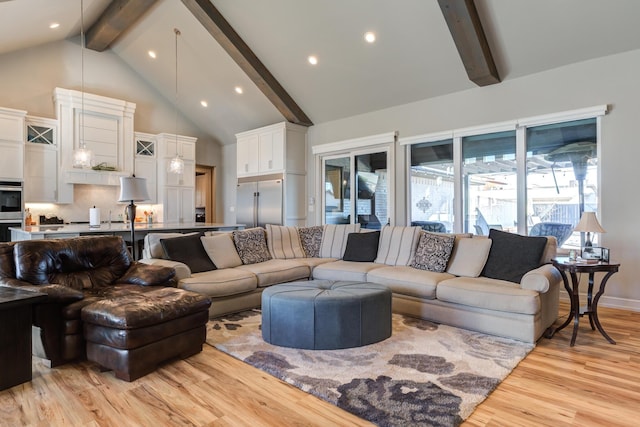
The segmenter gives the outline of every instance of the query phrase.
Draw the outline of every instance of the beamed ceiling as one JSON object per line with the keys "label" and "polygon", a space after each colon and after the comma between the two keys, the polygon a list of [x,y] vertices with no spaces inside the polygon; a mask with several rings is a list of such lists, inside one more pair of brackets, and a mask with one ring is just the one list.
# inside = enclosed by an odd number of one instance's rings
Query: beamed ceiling
{"label": "beamed ceiling", "polygon": [[[207,134],[224,144],[234,143],[234,133],[284,120],[308,126],[394,106],[504,81],[582,61],[640,48],[639,2],[635,0],[534,0],[398,0],[325,0],[321,1],[273,0],[84,0],[87,47],[99,51],[111,50],[172,103],[175,84],[175,28],[180,29],[179,109]],[[0,28],[0,55],[80,34],[79,0],[14,0],[0,2],[3,24]],[[369,45],[362,37],[367,30],[376,33],[377,41]],[[46,28],[51,21],[61,22],[60,31],[54,32]],[[313,67],[307,61],[308,55],[317,55],[319,63]],[[146,52],[151,49],[159,53],[157,59],[151,61]],[[243,95],[234,93],[235,86],[243,87]],[[207,100],[209,107],[200,107],[200,100]]]}

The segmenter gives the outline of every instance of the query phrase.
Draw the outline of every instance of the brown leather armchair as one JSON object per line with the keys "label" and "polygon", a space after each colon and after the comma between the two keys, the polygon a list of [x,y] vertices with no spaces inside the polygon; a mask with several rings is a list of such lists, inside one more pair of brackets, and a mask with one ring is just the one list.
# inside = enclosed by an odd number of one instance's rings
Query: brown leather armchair
{"label": "brown leather armchair", "polygon": [[72,360],[85,358],[86,354],[81,317],[81,311],[84,306],[105,298],[111,298],[158,289],[158,285],[176,287],[175,270],[170,268],[141,264],[133,261],[122,238],[118,236],[90,236],[68,239],[40,240],[0,243],[0,285],[14,287],[46,293],[48,297],[44,302],[34,306],[33,321],[33,355],[47,359],[52,367]]}

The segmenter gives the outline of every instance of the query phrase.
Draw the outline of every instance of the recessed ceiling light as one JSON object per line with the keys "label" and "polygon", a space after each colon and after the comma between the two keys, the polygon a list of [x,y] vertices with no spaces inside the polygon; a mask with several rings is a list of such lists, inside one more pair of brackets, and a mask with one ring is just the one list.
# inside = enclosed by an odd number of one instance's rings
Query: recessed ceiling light
{"label": "recessed ceiling light", "polygon": [[207,107],[208,105],[207,101],[205,100],[201,100],[200,104],[201,104],[202,107]]}
{"label": "recessed ceiling light", "polygon": [[56,29],[60,27],[60,24],[56,22],[52,23],[49,26],[50,29]]}
{"label": "recessed ceiling light", "polygon": [[236,86],[235,89],[234,89],[237,94],[242,94],[243,92],[243,91],[242,87],[238,86]]}
{"label": "recessed ceiling light", "polygon": [[375,42],[376,38],[375,33],[371,32],[366,32],[364,35],[365,40],[369,43],[371,43]]}
{"label": "recessed ceiling light", "polygon": [[157,55],[155,51],[151,50],[149,50],[148,53],[149,57],[154,58],[152,59],[156,59]]}
{"label": "recessed ceiling light", "polygon": [[312,65],[317,65],[318,61],[318,58],[316,56],[312,55],[308,57],[308,62]]}

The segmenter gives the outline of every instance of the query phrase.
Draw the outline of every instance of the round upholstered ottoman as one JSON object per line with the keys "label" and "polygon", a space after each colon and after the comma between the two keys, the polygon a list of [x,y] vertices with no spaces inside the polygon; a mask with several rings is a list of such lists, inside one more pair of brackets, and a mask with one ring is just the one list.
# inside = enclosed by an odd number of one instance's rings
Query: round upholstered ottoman
{"label": "round upholstered ottoman", "polygon": [[266,342],[280,346],[307,349],[341,349],[362,346],[381,341],[391,336],[391,291],[383,285],[362,282],[344,281],[312,280],[279,284],[265,289],[262,295],[262,336]]}

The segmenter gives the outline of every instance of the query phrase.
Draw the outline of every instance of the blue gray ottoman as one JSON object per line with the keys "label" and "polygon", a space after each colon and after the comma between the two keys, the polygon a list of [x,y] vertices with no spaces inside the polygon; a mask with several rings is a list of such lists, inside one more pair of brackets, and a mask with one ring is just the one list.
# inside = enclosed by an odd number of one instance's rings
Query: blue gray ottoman
{"label": "blue gray ottoman", "polygon": [[262,295],[262,335],[264,340],[271,344],[287,347],[322,350],[358,347],[381,341],[391,336],[391,307],[392,293],[388,288],[382,285],[363,282],[345,281],[312,280],[279,284],[265,289]]}

